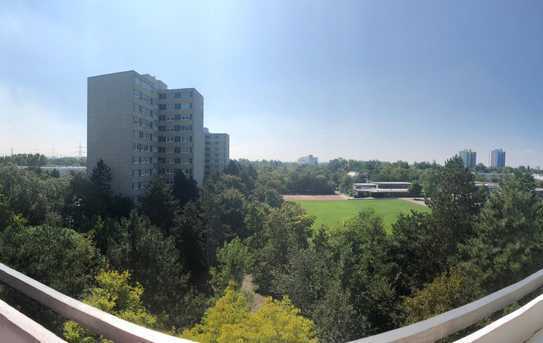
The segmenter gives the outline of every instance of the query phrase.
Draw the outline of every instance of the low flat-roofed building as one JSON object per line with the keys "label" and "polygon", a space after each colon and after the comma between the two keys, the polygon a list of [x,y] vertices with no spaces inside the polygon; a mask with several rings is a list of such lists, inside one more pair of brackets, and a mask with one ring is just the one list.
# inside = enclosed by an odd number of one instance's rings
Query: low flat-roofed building
{"label": "low flat-roofed building", "polygon": [[405,197],[410,195],[410,190],[411,182],[368,182],[366,183],[353,183],[353,193],[356,198],[369,197]]}
{"label": "low flat-roofed building", "polygon": [[499,186],[499,183],[493,182],[480,182],[476,181],[475,184],[475,186],[480,187],[485,187],[491,192],[493,192],[497,190]]}

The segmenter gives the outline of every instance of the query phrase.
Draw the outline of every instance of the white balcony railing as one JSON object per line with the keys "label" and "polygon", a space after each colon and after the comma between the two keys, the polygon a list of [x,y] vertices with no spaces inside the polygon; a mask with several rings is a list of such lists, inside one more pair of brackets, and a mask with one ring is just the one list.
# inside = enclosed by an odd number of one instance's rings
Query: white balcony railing
{"label": "white balcony railing", "polygon": [[[102,335],[116,342],[137,343],[190,343],[191,341],[171,336],[131,323],[69,297],[5,265],[0,263],[0,281],[10,286],[68,319],[74,320],[91,331]],[[11,319],[20,320],[19,326],[27,327],[27,340],[14,340],[13,342],[40,342],[55,343],[63,341],[52,334],[45,336],[45,329],[38,324],[25,317],[18,316],[6,307],[4,311],[10,311]],[[4,324],[9,325],[10,321],[0,319],[0,342],[11,342],[13,341],[3,339],[4,332],[3,328]],[[15,327],[10,330],[5,330],[6,334],[17,333]],[[20,337],[25,337],[23,331],[17,330],[21,333]]]}
{"label": "white balcony railing", "polygon": [[[351,343],[417,342],[435,342],[479,322],[494,313],[519,300],[543,286],[543,269],[510,286],[495,292],[487,296],[458,308],[449,311],[423,321],[404,327],[354,341]],[[464,338],[461,342],[491,342],[495,343],[502,342],[524,342],[526,333],[528,338],[536,331],[543,328],[543,298],[541,306],[536,306],[530,311],[530,315],[535,315],[539,321],[538,328],[530,329],[527,333],[522,330],[512,331],[502,339],[498,337],[490,341],[483,338],[489,335],[471,335]],[[502,326],[497,326],[496,329],[502,331]]]}
{"label": "white balcony railing", "polygon": [[[90,330],[116,342],[189,343],[190,341],[174,337],[133,324],[64,295],[0,263],[0,281],[12,287],[68,319],[73,320]],[[356,340],[351,343],[420,342],[434,342],[475,324],[542,287],[543,283],[543,269],[523,280],[471,303],[417,323],[377,335]],[[459,340],[460,343],[543,342],[543,294],[516,311]],[[0,342],[36,342],[59,343],[64,341],[5,303],[0,301]]]}

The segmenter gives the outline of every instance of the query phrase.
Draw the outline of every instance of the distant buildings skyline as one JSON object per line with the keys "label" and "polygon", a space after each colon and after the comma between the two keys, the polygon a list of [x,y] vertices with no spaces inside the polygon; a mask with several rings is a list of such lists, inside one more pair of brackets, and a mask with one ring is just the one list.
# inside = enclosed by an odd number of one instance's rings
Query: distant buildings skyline
{"label": "distant buildings skyline", "polygon": [[[506,164],[506,152],[501,148],[491,150],[490,155],[489,167],[494,168],[504,168]],[[474,168],[477,164],[477,152],[470,149],[464,149],[457,154],[463,161],[465,167],[470,169]],[[480,162],[479,163],[484,165],[484,163]]]}

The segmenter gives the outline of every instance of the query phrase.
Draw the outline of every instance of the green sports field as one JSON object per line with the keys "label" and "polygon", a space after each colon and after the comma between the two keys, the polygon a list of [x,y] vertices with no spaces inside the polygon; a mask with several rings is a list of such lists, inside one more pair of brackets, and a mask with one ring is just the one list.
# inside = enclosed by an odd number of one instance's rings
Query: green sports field
{"label": "green sports field", "polygon": [[382,217],[386,228],[390,228],[400,213],[408,213],[411,209],[419,211],[430,211],[427,207],[407,202],[407,201],[396,199],[381,199],[377,200],[332,200],[328,201],[302,200],[293,200],[298,203],[310,214],[317,217],[313,227],[318,227],[323,224],[331,228],[341,225],[345,220],[354,216],[362,209],[370,208],[374,210],[376,214]]}

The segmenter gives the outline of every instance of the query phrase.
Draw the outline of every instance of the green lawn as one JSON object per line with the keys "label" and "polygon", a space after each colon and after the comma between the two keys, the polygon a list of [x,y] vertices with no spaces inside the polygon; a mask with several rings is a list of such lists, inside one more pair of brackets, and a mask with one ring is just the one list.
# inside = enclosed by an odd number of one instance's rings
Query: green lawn
{"label": "green lawn", "polygon": [[313,227],[318,227],[323,224],[331,228],[341,225],[345,220],[354,216],[362,209],[370,208],[374,210],[376,214],[382,217],[386,228],[390,228],[400,213],[407,213],[412,209],[420,211],[430,211],[427,207],[396,199],[380,199],[376,200],[350,200],[328,201],[320,201],[298,200],[294,201],[302,206],[310,214],[317,217]]}

